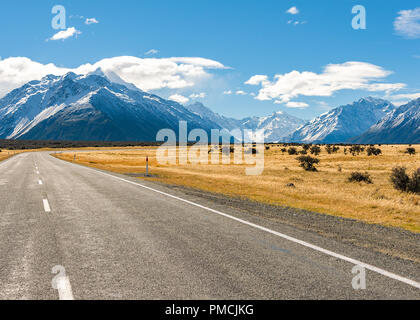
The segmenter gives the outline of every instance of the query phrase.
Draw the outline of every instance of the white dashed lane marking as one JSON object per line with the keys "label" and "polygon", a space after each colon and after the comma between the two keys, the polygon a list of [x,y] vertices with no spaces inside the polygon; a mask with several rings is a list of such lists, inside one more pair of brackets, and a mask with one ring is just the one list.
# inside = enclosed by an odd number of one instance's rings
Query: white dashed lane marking
{"label": "white dashed lane marking", "polygon": [[45,212],[51,212],[51,209],[49,204],[48,199],[43,199],[43,203]]}

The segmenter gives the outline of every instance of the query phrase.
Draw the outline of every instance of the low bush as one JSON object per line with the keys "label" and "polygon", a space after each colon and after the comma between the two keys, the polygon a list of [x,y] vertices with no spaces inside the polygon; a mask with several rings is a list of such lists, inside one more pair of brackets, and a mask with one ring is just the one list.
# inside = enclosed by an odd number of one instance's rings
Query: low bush
{"label": "low bush", "polygon": [[375,155],[373,156],[377,156],[381,154],[382,154],[382,153],[381,149],[377,148],[374,147],[374,146],[370,146],[365,150],[367,151],[367,155],[370,156]]}
{"label": "low bush", "polygon": [[317,171],[316,167],[314,165],[319,163],[320,161],[319,159],[311,157],[312,156],[301,156],[296,159],[300,162],[300,165],[304,170],[309,171],[313,171],[313,172]]}
{"label": "low bush", "polygon": [[416,153],[416,149],[412,147],[408,147],[410,148],[407,148],[405,153],[409,154],[410,155],[415,155]]}
{"label": "low bush", "polygon": [[370,175],[366,172],[365,173],[357,172],[352,172],[348,178],[348,181],[351,182],[364,182],[368,184],[371,184],[372,182]]}
{"label": "low bush", "polygon": [[420,192],[420,167],[412,173],[411,178],[407,173],[405,167],[396,167],[392,169],[392,173],[390,178],[393,185],[395,189],[405,192],[411,192],[419,194]]}
{"label": "low bush", "polygon": [[294,155],[298,154],[297,149],[293,147],[290,147],[288,150],[288,154],[290,155]]}
{"label": "low bush", "polygon": [[354,156],[359,154],[365,150],[365,148],[360,146],[361,145],[354,145],[349,148],[350,153]]}
{"label": "low bush", "polygon": [[319,155],[321,152],[321,148],[318,146],[312,146],[310,149],[310,153],[315,155]]}
{"label": "low bush", "polygon": [[303,144],[302,148],[304,149],[302,150],[308,151],[310,149],[311,145],[309,144]]}

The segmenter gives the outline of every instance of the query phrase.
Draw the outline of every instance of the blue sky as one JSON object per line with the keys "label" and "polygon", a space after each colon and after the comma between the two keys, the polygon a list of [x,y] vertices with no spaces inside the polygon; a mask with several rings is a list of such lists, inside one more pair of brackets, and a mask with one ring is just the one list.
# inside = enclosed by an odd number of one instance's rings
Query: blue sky
{"label": "blue sky", "polygon": [[[305,119],[309,119],[332,108],[369,95],[388,98],[400,104],[420,93],[419,67],[420,63],[419,1],[331,1],[227,0],[195,1],[97,1],[84,1],[18,1],[3,3],[0,13],[0,57],[0,94],[32,78],[40,77],[50,70],[60,73],[67,69],[88,70],[84,65],[101,66],[117,73],[124,79],[154,93],[189,103],[199,100],[220,114],[239,118],[254,115],[261,116],[281,110]],[[62,5],[66,10],[66,30],[55,30],[50,25],[54,15],[50,10],[56,5]],[[366,10],[366,30],[352,29],[353,5],[363,5]],[[76,31],[73,35],[61,40],[50,40],[58,31]],[[95,18],[97,23],[86,24],[86,18]],[[12,57],[25,57],[30,60],[7,60]],[[136,67],[129,70],[118,72],[129,65]],[[136,57],[141,59],[136,60],[120,57]]]}

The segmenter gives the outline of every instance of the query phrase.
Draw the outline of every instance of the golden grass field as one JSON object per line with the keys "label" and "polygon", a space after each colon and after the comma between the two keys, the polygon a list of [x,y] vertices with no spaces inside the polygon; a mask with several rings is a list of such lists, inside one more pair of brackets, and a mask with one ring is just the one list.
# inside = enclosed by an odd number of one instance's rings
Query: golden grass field
{"label": "golden grass field", "polygon": [[0,161],[6,160],[14,155],[25,151],[21,150],[1,150],[0,155]]}
{"label": "golden grass field", "polygon": [[[250,165],[193,164],[183,165],[159,165],[156,160],[156,148],[142,148],[135,150],[100,151],[76,153],[76,163],[120,173],[145,173],[145,157],[148,156],[150,161],[150,173],[157,176],[146,179],[154,181],[184,186],[226,195],[248,199],[280,206],[288,206],[343,217],[357,219],[365,222],[397,227],[420,233],[420,195],[401,192],[393,189],[389,179],[391,169],[396,166],[404,166],[411,171],[420,167],[420,148],[416,147],[419,153],[410,156],[404,152],[408,146],[380,146],[383,154],[379,156],[367,156],[365,152],[354,157],[350,154],[344,155],[343,147],[335,154],[327,154],[323,146],[319,159],[318,172],[307,172],[300,167],[295,155],[290,155],[280,150],[284,147],[275,145],[265,152],[265,170],[261,176],[247,176],[244,169]],[[347,178],[352,171],[369,172],[374,184],[354,183],[347,182]],[[75,153],[70,152],[55,155],[60,159],[73,161]],[[295,188],[286,185],[293,182]]]}

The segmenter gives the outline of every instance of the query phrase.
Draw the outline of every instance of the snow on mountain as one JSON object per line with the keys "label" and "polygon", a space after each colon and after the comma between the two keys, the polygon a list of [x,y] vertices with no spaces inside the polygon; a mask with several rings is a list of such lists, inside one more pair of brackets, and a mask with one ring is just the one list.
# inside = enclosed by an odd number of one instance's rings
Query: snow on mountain
{"label": "snow on mountain", "polygon": [[305,121],[296,117],[290,115],[285,112],[279,111],[269,116],[265,117],[254,117],[241,120],[243,127],[254,130],[264,130],[265,136],[265,141],[270,142],[277,142],[282,141],[286,137],[292,132],[301,126],[305,123]]}
{"label": "snow on mountain", "polygon": [[179,120],[188,121],[188,125],[192,128],[202,128],[209,132],[212,128],[221,128],[215,123],[203,119],[176,102],[166,100],[154,95],[141,91],[133,85],[126,83],[114,74],[105,74],[101,69],[87,75],[78,75],[71,73],[61,76],[48,75],[39,81],[32,81],[19,88],[12,91],[0,100],[0,138],[7,139],[62,140],[155,141],[157,132],[161,129],[167,128],[178,132]]}
{"label": "snow on mountain", "polygon": [[366,132],[358,137],[349,140],[354,143],[362,143],[366,144],[373,143],[385,143],[383,144],[402,143],[411,144],[420,143],[420,97],[394,110],[383,118],[383,119],[373,126]]}
{"label": "snow on mountain", "polygon": [[[204,119],[217,123],[220,127],[230,131],[237,129],[243,131],[247,129],[249,130],[262,132],[264,129],[264,141],[269,142],[276,142],[281,140],[306,122],[305,121],[280,111],[266,117],[250,117],[239,120],[222,116],[212,111],[200,103],[198,102],[185,107]],[[250,136],[245,134],[245,141],[251,140]],[[239,140],[239,136],[235,137]]]}
{"label": "snow on mountain", "polygon": [[346,141],[363,133],[396,108],[393,104],[385,100],[367,97],[348,105],[341,106],[323,114],[304,125],[298,129],[287,139],[291,142],[314,143],[341,143]]}

